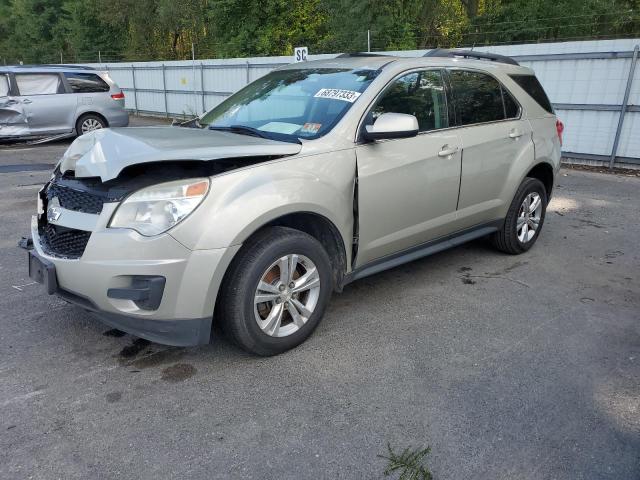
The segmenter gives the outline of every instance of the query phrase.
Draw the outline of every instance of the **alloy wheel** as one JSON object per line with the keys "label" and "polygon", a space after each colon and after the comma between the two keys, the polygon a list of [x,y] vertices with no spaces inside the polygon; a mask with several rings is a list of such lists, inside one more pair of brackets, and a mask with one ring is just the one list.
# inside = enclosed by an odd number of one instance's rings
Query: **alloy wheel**
{"label": "alloy wheel", "polygon": [[286,337],[300,330],[310,318],[318,302],[320,290],[320,276],[315,264],[307,256],[296,254],[290,254],[280,258],[268,267],[261,277],[255,292],[254,301],[254,313],[257,324],[264,333],[273,337]]}
{"label": "alloy wheel", "polygon": [[519,210],[516,227],[518,240],[522,243],[527,243],[535,236],[540,224],[542,212],[542,200],[538,192],[530,192],[524,199]]}
{"label": "alloy wheel", "polygon": [[83,134],[88,132],[91,131],[103,128],[103,126],[97,119],[91,118],[87,118],[82,122],[81,129]]}

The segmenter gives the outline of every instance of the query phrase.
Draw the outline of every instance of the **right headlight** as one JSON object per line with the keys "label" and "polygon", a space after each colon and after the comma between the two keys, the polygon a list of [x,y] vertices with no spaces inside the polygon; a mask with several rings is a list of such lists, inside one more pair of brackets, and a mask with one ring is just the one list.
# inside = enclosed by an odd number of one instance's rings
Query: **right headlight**
{"label": "right headlight", "polygon": [[205,178],[179,180],[155,185],[137,191],[127,197],[118,207],[109,223],[109,228],[129,228],[135,230],[141,234],[147,236],[157,235],[168,230],[186,218],[204,200],[209,188],[209,179]]}

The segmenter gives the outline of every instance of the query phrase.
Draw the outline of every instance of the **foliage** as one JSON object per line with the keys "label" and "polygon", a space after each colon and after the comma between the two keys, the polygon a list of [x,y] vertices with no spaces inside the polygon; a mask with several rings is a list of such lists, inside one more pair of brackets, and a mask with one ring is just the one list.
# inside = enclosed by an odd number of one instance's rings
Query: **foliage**
{"label": "foliage", "polygon": [[307,0],[303,2],[283,0],[0,0],[0,63],[37,62],[83,62],[130,60],[175,59],[191,58],[193,45],[197,58],[267,55],[291,55],[294,46],[306,45],[312,53],[367,50],[369,39],[371,50],[414,49],[576,39],[603,38],[640,35],[639,0]]}
{"label": "foliage", "polygon": [[394,474],[399,474],[397,480],[432,480],[432,476],[428,469],[423,464],[423,459],[430,451],[430,447],[423,449],[412,449],[408,447],[398,454],[392,448],[390,444],[387,444],[387,455],[377,455],[387,460],[388,462],[384,472],[385,477]]}

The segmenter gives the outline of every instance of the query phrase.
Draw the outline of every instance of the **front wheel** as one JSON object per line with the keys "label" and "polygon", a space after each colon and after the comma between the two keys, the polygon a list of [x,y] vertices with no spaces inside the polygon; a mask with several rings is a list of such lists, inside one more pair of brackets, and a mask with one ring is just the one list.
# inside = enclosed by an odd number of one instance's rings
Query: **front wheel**
{"label": "front wheel", "polygon": [[305,233],[285,227],[272,227],[262,231],[245,243],[230,267],[223,284],[219,306],[220,317],[224,331],[235,343],[248,352],[265,356],[279,354],[300,344],[311,334],[320,322],[332,291],[332,271],[329,258],[323,247],[316,239]]}
{"label": "front wheel", "polygon": [[547,204],[547,194],[543,183],[538,179],[526,177],[520,186],[509,209],[502,229],[492,235],[492,242],[498,250],[511,254],[520,254],[530,249],[538,238],[544,222]]}

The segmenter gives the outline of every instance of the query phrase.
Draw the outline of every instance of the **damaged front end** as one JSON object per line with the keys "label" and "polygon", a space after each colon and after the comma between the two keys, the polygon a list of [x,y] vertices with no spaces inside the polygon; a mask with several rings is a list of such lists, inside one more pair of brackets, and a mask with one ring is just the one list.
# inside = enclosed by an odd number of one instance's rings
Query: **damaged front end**
{"label": "damaged front end", "polygon": [[299,143],[291,143],[221,131],[167,127],[143,127],[139,128],[125,128],[103,129],[91,132],[76,139],[63,156],[58,165],[61,173],[73,172],[76,178],[97,177],[106,182],[119,178],[126,169],[147,165],[156,164],[164,166],[201,164],[204,169],[211,169],[215,172],[220,168],[227,168],[229,162],[247,164],[298,154],[303,146]]}
{"label": "damaged front end", "polygon": [[[82,257],[98,218],[106,204],[120,204],[127,197],[148,187],[193,178],[207,178],[233,170],[269,161],[297,153],[301,145],[244,136],[225,132],[190,130],[191,134],[184,134],[186,130],[165,127],[155,128],[99,130],[80,137],[69,147],[56,167],[53,176],[40,192],[37,222],[37,232],[43,252],[56,258],[75,259]],[[56,218],[57,212],[62,212],[62,218]]]}

